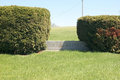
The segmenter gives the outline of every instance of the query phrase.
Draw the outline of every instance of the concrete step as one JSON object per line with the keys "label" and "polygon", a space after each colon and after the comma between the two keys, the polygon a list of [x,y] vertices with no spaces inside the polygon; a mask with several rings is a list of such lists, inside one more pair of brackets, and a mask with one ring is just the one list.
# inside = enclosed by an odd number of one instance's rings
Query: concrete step
{"label": "concrete step", "polygon": [[45,49],[49,51],[52,50],[74,50],[87,51],[89,50],[85,42],[81,41],[46,41],[47,49]]}

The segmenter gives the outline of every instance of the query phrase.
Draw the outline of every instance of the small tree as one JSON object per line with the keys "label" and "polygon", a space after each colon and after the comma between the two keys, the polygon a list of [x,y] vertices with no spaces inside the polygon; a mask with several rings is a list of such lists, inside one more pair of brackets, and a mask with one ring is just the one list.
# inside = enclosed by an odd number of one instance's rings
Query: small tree
{"label": "small tree", "polygon": [[53,24],[52,22],[51,27],[59,27],[54,23]]}

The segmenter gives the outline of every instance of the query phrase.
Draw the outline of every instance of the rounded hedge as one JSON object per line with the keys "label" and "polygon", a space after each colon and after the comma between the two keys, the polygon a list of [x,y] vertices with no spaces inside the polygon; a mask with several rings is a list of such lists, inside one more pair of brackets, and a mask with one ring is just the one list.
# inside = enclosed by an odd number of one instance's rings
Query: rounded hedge
{"label": "rounded hedge", "polygon": [[[101,29],[102,31],[102,29],[107,30],[108,28],[115,27],[116,29],[120,28],[120,16],[114,16],[104,15],[102,16],[85,16],[78,19],[77,24],[77,33],[79,40],[84,41],[85,41],[88,47],[92,50],[97,50],[95,49],[99,48],[95,43],[98,39],[96,34],[97,32],[98,34],[97,29]],[[100,44],[98,45],[101,45],[101,42]],[[102,43],[102,44],[106,44],[104,43]]]}
{"label": "rounded hedge", "polygon": [[45,43],[48,38],[50,30],[50,13],[47,9],[43,8],[31,7],[13,6],[1,6],[0,9],[0,53],[20,54],[29,54],[35,52],[37,52],[45,49],[46,47]]}

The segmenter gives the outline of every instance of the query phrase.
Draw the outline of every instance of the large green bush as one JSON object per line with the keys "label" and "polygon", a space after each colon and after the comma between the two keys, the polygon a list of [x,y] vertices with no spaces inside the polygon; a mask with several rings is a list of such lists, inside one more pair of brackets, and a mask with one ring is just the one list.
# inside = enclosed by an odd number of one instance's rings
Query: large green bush
{"label": "large green bush", "polygon": [[27,54],[40,51],[44,49],[45,49],[46,45],[45,44],[46,40],[48,40],[48,38],[50,30],[50,13],[47,9],[43,8],[30,7],[12,6],[1,6],[0,9],[0,53],[20,54]]}
{"label": "large green bush", "polygon": [[[104,50],[105,48],[101,49],[98,48],[100,48],[100,44],[101,46],[101,48],[102,48],[102,45],[106,44],[105,42],[103,43],[98,43],[98,44],[97,46],[95,42],[98,41],[100,41],[101,38],[103,39],[103,37],[100,38],[96,38],[99,37],[95,34],[98,33],[97,30],[98,29],[102,29],[107,30],[107,29],[112,27],[114,26],[116,28],[120,28],[120,19],[119,21],[120,16],[111,16],[105,15],[103,16],[87,16],[79,18],[77,24],[77,32],[79,40],[84,41],[87,43],[88,47],[92,50],[96,50],[107,51],[111,51],[109,50]],[[109,44],[111,44],[110,42]]]}

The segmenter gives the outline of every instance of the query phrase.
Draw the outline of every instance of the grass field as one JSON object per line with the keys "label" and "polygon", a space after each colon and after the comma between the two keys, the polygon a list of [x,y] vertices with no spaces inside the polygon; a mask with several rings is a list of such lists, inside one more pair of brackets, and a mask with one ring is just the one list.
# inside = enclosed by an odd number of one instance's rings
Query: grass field
{"label": "grass field", "polygon": [[[38,54],[34,53],[30,55],[16,55],[0,54],[0,80],[120,80],[120,55],[118,54],[103,52],[104,53],[98,52],[89,52],[75,51],[44,51]],[[64,35],[68,34],[68,32],[71,33],[75,33],[75,27],[74,27],[74,31],[69,32],[71,31],[68,29],[73,28],[73,27],[64,27],[66,28],[62,28],[67,32],[62,32],[64,30],[59,30],[60,28],[52,28],[51,33],[50,39],[48,40],[78,40],[75,38],[71,37],[67,38],[66,36],[63,36],[62,39],[58,37],[53,36],[53,33],[57,33],[54,31],[60,31],[58,35],[60,35],[60,33]],[[69,35],[76,36],[76,34],[75,34],[71,34]]]}
{"label": "grass field", "polygon": [[116,54],[107,53],[93,52],[88,52],[70,51],[61,51],[59,52],[44,52],[40,54],[33,54],[25,56],[15,55],[7,55],[1,54],[0,57],[0,80],[120,80],[120,55]]}
{"label": "grass field", "polygon": [[78,41],[78,39],[76,31],[77,30],[76,27],[55,27],[51,28],[51,30],[49,40],[56,41],[60,41],[58,40],[65,41],[63,40],[68,41]]}

